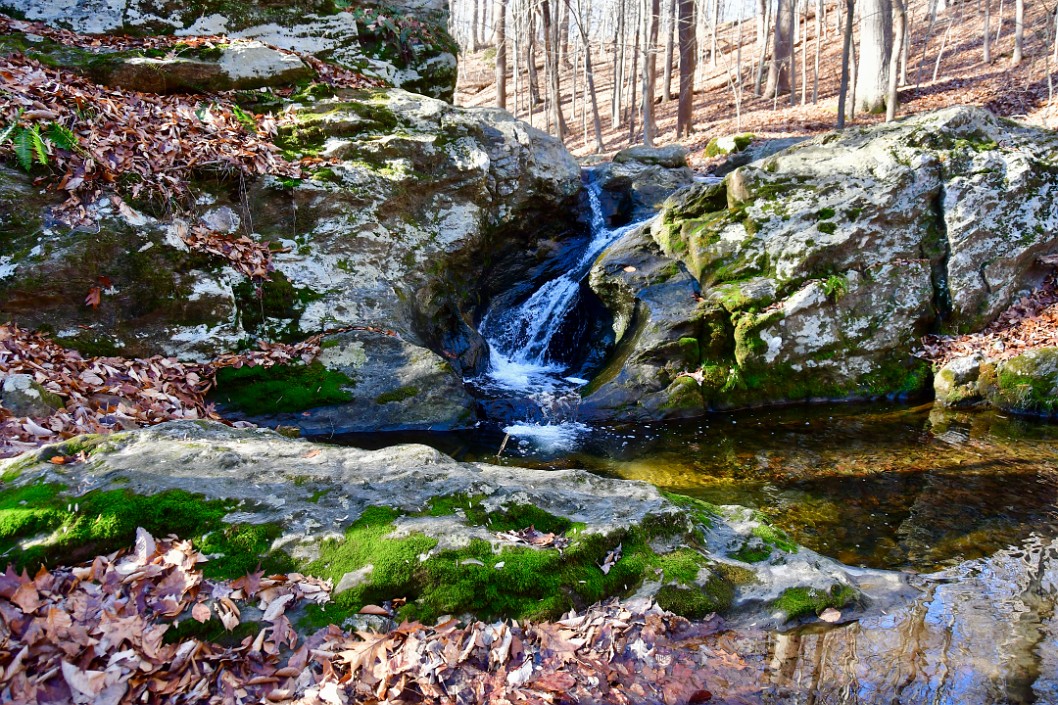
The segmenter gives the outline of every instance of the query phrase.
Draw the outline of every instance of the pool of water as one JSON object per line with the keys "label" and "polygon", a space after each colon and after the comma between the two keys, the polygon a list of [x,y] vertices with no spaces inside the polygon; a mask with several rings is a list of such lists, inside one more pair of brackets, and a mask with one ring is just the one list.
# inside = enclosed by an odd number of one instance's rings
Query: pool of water
{"label": "pool of water", "polygon": [[696,496],[718,504],[738,504],[757,508],[802,544],[850,565],[928,572],[992,554],[1034,535],[1058,537],[1058,426],[992,412],[952,413],[925,406],[833,405],[786,408],[714,415],[686,422],[570,428],[507,438],[501,428],[444,434],[380,434],[335,438],[338,442],[370,448],[408,441],[427,443],[459,459],[541,468],[581,467],[603,475],[649,482],[661,488]]}

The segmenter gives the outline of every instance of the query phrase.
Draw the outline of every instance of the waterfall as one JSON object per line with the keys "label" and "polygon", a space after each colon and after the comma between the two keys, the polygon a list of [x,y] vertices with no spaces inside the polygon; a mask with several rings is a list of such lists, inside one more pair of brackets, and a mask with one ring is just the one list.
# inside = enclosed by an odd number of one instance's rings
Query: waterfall
{"label": "waterfall", "polygon": [[576,423],[576,410],[580,400],[579,388],[588,381],[571,376],[568,367],[555,357],[552,345],[568,316],[576,309],[581,285],[601,251],[639,224],[633,223],[615,228],[608,228],[601,204],[601,187],[593,181],[588,181],[586,190],[591,210],[590,239],[582,252],[567,272],[545,283],[520,304],[505,310],[491,312],[481,321],[480,330],[490,346],[490,367],[483,377],[472,381],[477,388],[488,392],[521,397],[532,411],[529,418],[507,426],[504,430],[513,436],[531,437],[540,445],[556,448],[569,443],[587,427]]}
{"label": "waterfall", "polygon": [[493,378],[512,389],[524,388],[533,384],[533,377],[565,374],[565,368],[550,356],[552,342],[567,317],[575,307],[579,295],[580,283],[588,273],[597,256],[610,244],[635,227],[636,223],[616,228],[608,228],[602,209],[599,184],[590,181],[586,187],[591,212],[591,238],[575,264],[566,273],[545,283],[521,304],[506,311],[492,312],[481,322],[481,332],[490,345]]}

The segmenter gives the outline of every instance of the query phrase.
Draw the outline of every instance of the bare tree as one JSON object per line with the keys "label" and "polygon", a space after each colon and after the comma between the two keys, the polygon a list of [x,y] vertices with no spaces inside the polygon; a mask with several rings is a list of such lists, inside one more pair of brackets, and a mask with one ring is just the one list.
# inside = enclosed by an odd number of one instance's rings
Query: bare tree
{"label": "bare tree", "polygon": [[784,94],[790,90],[790,71],[792,64],[792,36],[791,31],[793,15],[792,0],[777,0],[777,7],[774,25],[774,43],[771,63],[765,88],[762,97],[769,99]]}
{"label": "bare tree", "polygon": [[625,0],[620,0],[616,6],[617,18],[617,27],[614,56],[614,76],[613,93],[611,103],[611,122],[613,128],[617,128],[621,122],[622,104],[622,98],[623,74],[625,62],[626,40],[626,15],[625,10],[626,4]]}
{"label": "bare tree", "polygon": [[772,16],[771,5],[767,0],[759,0],[758,10],[762,13],[758,28],[757,41],[758,39],[758,48],[757,69],[754,84],[754,95],[761,95],[761,88],[763,80],[764,67],[769,43],[769,39],[771,35],[770,26]]}
{"label": "bare tree", "polygon": [[891,121],[895,119],[898,103],[899,63],[905,38],[906,15],[903,0],[892,0],[893,16],[893,38],[895,45],[891,50],[886,107],[886,122]]}
{"label": "bare tree", "polygon": [[697,46],[695,30],[695,9],[694,0],[678,0],[678,33],[680,66],[679,67],[679,93],[677,115],[677,136],[689,136],[693,128],[693,87]]}
{"label": "bare tree", "polygon": [[819,78],[821,54],[821,43],[823,36],[823,29],[826,25],[823,19],[825,4],[824,0],[818,0],[816,11],[815,24],[815,30],[816,34],[814,62],[813,86],[812,103],[817,105],[819,92]]}
{"label": "bare tree", "polygon": [[856,83],[857,87],[856,101],[859,108],[865,112],[879,113],[884,111],[889,84],[890,62],[893,45],[892,16],[892,0],[861,0],[860,15],[860,48]]}
{"label": "bare tree", "polygon": [[1024,23],[1024,0],[1016,0],[1015,5],[1015,25],[1014,48],[1011,60],[1011,67],[1017,67],[1022,63],[1023,59]]}
{"label": "bare tree", "polygon": [[664,75],[663,76],[663,84],[661,94],[661,101],[667,103],[672,99],[671,85],[673,70],[675,23],[676,25],[676,0],[668,0],[665,28],[666,30],[666,41],[665,58],[663,64]]}
{"label": "bare tree", "polygon": [[854,26],[854,0],[846,0],[845,27],[843,41],[837,122],[837,129],[844,129],[846,117],[846,98],[848,94],[850,79],[850,65],[852,49],[852,37]]}
{"label": "bare tree", "polygon": [[548,86],[549,122],[554,126],[555,134],[560,140],[564,140],[568,130],[561,108],[561,99],[559,84],[557,52],[555,32],[557,28],[552,20],[550,0],[541,0],[540,6],[543,28],[545,48],[545,67]]}
{"label": "bare tree", "polygon": [[564,0],[572,16],[583,47],[585,64],[586,86],[591,101],[593,121],[596,143],[596,152],[602,152],[604,148],[601,124],[591,58],[591,48],[586,25],[589,20],[582,16],[578,0],[578,10],[574,11],[569,0]]}
{"label": "bare tree", "polygon": [[507,49],[506,44],[506,17],[508,0],[498,0],[498,10],[497,10],[495,39],[496,43],[495,70],[495,76],[497,103],[497,107],[507,109],[506,98]]}
{"label": "bare tree", "polygon": [[644,8],[644,46],[643,57],[644,61],[643,72],[642,101],[643,143],[652,147],[655,129],[654,116],[654,104],[656,81],[656,55],[655,48],[657,44],[660,0],[643,0],[650,6]]}
{"label": "bare tree", "polygon": [[990,0],[984,0],[983,15],[983,55],[982,60],[987,65],[991,64],[991,52],[990,41],[991,37],[990,24]]}

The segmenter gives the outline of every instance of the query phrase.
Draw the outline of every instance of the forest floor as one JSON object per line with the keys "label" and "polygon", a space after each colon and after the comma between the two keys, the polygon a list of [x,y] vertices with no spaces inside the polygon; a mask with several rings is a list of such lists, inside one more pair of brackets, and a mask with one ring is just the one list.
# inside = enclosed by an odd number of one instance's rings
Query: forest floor
{"label": "forest floor", "polygon": [[[1001,37],[997,7],[991,18],[991,64],[983,61],[982,18],[978,6],[954,5],[940,12],[930,28],[927,0],[913,0],[907,4],[912,39],[907,64],[907,84],[900,89],[899,116],[963,104],[984,106],[996,114],[1058,129],[1058,97],[1051,98],[1047,72],[1058,83],[1051,21],[1041,3],[1026,9],[1024,62],[1016,68],[1010,66],[1014,39],[1013,2],[1003,7]],[[819,50],[818,99],[813,103],[817,44],[814,13],[808,17],[807,40],[796,44],[797,81],[795,106],[788,95],[770,101],[752,95],[757,53],[754,18],[741,22],[742,100],[737,102],[739,29],[736,21],[721,25],[718,34],[719,51],[714,65],[707,51],[699,67],[694,98],[694,131],[689,138],[675,139],[678,68],[672,69],[673,100],[656,102],[657,145],[679,141],[691,150],[691,166],[702,166],[704,148],[713,137],[749,131],[764,139],[817,134],[833,129],[836,123],[842,42],[833,5],[828,5]],[[633,131],[626,119],[617,124],[612,121],[614,43],[595,50],[592,57],[606,154],[643,141],[639,115]],[[569,127],[565,145],[578,157],[596,152],[590,109],[583,96],[583,78],[578,77],[574,96],[573,66],[561,71],[562,110]],[[455,103],[466,107],[495,105],[494,50],[463,54]],[[508,76],[508,109],[542,129],[547,129],[543,105],[536,106],[530,116],[523,75],[518,100],[513,96],[513,79]],[[879,123],[885,116],[857,113],[848,125]],[[658,55],[658,95],[664,83],[664,53]],[[802,93],[800,77],[804,65],[808,79]],[[540,81],[545,76],[540,62]]]}

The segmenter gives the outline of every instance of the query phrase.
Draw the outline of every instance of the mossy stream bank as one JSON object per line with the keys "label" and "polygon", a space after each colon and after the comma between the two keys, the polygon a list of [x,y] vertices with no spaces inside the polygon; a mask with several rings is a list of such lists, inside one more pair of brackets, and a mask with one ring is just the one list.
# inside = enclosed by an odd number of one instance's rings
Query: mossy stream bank
{"label": "mossy stream bank", "polygon": [[[211,559],[203,566],[208,577],[237,577],[254,570],[302,572],[331,579],[336,586],[333,604],[298,615],[304,627],[345,621],[366,605],[392,605],[401,616],[431,622],[444,615],[550,619],[609,597],[654,596],[662,607],[693,618],[715,612],[782,622],[797,617],[812,617],[826,606],[889,600],[903,588],[900,580],[872,577],[865,596],[862,575],[798,546],[759,516],[736,507],[720,507],[680,495],[663,495],[648,484],[596,477],[580,470],[542,471],[457,462],[425,446],[403,445],[372,451],[317,445],[258,430],[236,430],[208,422],[174,422],[151,429],[107,437],[78,439],[4,462],[0,506],[0,551],[20,569],[67,563],[130,545],[138,525],[159,536],[173,533],[190,540]],[[531,527],[558,540],[533,547],[504,537]],[[69,465],[51,463],[52,457],[72,457],[83,451],[88,459]]]}

